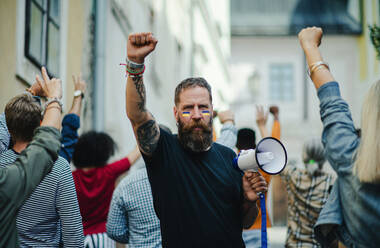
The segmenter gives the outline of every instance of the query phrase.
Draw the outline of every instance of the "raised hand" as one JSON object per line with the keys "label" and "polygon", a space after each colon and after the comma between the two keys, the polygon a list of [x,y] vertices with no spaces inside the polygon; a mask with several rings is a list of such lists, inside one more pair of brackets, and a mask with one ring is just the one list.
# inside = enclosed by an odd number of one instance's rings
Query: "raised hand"
{"label": "raised hand", "polygon": [[36,81],[32,84],[30,88],[26,89],[29,92],[33,95],[36,96],[45,97],[44,93],[38,80],[37,79],[38,76],[36,74]]}
{"label": "raised hand", "polygon": [[218,114],[219,119],[222,124],[223,124],[228,121],[234,122],[234,114],[231,110],[228,110],[224,111],[219,111]]}
{"label": "raised hand", "polygon": [[303,48],[303,50],[311,48],[316,48],[320,45],[323,33],[322,29],[317,27],[310,27],[302,29],[298,35],[299,40],[302,48]]}
{"label": "raised hand", "polygon": [[43,95],[49,98],[56,98],[61,99],[62,97],[62,93],[61,80],[59,79],[54,78],[50,79],[44,66],[41,70],[43,80],[42,80],[37,76],[36,75],[36,80],[39,85],[41,86],[41,90]]}
{"label": "raised hand", "polygon": [[279,114],[279,107],[275,105],[271,105],[273,106],[270,106],[269,111],[274,117],[275,120],[278,120]]}
{"label": "raised hand", "polygon": [[81,78],[81,74],[80,74],[77,76],[72,75],[72,77],[74,84],[74,89],[75,91],[79,90],[83,93],[85,93],[86,89],[86,82]]}
{"label": "raised hand", "polygon": [[264,178],[259,172],[254,172],[248,171],[244,173],[242,180],[243,186],[244,196],[247,201],[254,202],[258,200],[259,198],[259,193],[264,193],[268,190],[268,186]]}
{"label": "raised hand", "polygon": [[268,116],[268,112],[265,112],[263,108],[263,106],[259,105],[257,105],[256,108],[256,122],[258,126],[265,126],[267,122]]}
{"label": "raised hand", "polygon": [[152,33],[137,33],[129,35],[127,43],[127,56],[129,60],[133,62],[142,64],[143,63],[146,56],[152,52],[155,48],[158,41],[153,37]]}

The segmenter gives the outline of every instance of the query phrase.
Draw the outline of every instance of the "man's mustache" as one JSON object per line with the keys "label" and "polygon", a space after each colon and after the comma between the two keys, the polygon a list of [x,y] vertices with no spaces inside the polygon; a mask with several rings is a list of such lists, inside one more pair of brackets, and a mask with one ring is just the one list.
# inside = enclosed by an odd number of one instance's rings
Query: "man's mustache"
{"label": "man's mustache", "polygon": [[207,132],[211,132],[211,128],[206,124],[203,122],[193,122],[188,124],[183,127],[183,131],[191,131],[197,128],[201,128],[203,130]]}

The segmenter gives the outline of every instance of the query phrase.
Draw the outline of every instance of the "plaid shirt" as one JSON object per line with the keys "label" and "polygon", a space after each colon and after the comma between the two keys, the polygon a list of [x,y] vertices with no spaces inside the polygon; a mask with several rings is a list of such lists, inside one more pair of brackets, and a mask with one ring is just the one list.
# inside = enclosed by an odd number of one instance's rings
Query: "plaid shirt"
{"label": "plaid shirt", "polygon": [[133,173],[130,174],[123,179],[114,191],[108,216],[107,224],[106,224],[108,236],[118,242],[123,243],[127,243],[132,247],[139,247],[143,248],[152,247],[161,247],[161,240],[160,223],[154,211],[152,194],[147,174],[146,168],[142,168]]}
{"label": "plaid shirt", "polygon": [[331,187],[333,183],[333,179],[332,175],[323,172],[319,175],[312,177],[309,175],[305,169],[300,169],[293,165],[287,165],[283,173],[281,173],[281,177],[285,180],[288,194],[288,229],[287,234],[286,247],[321,247],[315,239],[313,228],[322,209],[328,198]]}

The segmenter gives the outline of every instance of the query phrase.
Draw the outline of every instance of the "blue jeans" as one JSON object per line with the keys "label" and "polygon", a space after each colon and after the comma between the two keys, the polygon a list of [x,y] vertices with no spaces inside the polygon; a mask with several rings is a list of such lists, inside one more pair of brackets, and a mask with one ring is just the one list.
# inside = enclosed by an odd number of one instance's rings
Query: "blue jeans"
{"label": "blue jeans", "polygon": [[[257,229],[253,230],[244,230],[242,235],[246,248],[256,248],[261,247],[261,231],[260,229]],[[269,248],[269,245],[268,246]]]}

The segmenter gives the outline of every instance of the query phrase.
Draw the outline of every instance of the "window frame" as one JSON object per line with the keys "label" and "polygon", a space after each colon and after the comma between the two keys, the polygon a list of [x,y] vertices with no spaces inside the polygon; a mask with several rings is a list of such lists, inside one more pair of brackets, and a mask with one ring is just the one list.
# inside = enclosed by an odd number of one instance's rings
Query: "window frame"
{"label": "window frame", "polygon": [[[61,30],[61,25],[54,20],[50,15],[50,0],[47,0],[42,4],[46,6],[42,6],[35,0],[25,0],[25,20],[24,49],[24,56],[33,64],[38,68],[45,66],[47,69],[50,76],[59,77],[60,73],[60,58],[61,54],[59,55],[58,62],[58,70],[56,74],[51,72],[48,67],[49,49],[48,50],[49,34],[49,24],[51,23],[58,29],[59,35],[60,40],[62,35]],[[42,13],[42,42],[41,46],[42,46],[41,50],[42,54],[42,61],[38,61],[38,59],[33,56],[30,52],[30,36],[31,32],[29,22],[30,24],[31,12],[31,7],[33,3]],[[61,10],[62,3],[63,2],[59,1],[60,9]],[[61,21],[61,13],[59,13],[59,21]],[[59,50],[61,50],[60,43],[59,45]]]}

